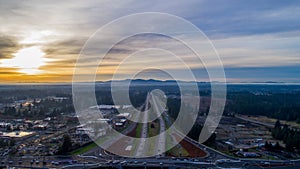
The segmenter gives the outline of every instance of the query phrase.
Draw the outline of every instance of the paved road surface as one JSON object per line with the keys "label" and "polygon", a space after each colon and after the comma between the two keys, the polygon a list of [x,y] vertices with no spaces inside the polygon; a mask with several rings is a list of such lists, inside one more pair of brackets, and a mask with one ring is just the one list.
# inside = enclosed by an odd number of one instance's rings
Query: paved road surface
{"label": "paved road surface", "polygon": [[240,119],[246,121],[256,124],[257,124],[271,128],[274,128],[274,124],[271,124],[258,121],[247,118],[242,117],[238,115],[235,116],[235,117]]}
{"label": "paved road surface", "polygon": [[145,106],[145,111],[143,113],[142,117],[143,119],[140,141],[138,144],[137,150],[136,153],[136,157],[143,157],[147,156],[148,149],[146,139],[147,141],[148,133],[148,113],[149,99],[150,95],[148,94],[146,99]]}
{"label": "paved road surface", "polygon": [[161,104],[164,104],[157,96],[153,95],[151,95],[151,104],[153,107],[155,112],[158,116],[159,121],[160,129],[158,140],[156,140],[157,145],[155,149],[155,154],[160,154],[164,157],[165,156],[166,144],[166,134],[165,132],[166,128],[164,120],[162,117],[162,113],[164,112],[165,107],[166,106]]}

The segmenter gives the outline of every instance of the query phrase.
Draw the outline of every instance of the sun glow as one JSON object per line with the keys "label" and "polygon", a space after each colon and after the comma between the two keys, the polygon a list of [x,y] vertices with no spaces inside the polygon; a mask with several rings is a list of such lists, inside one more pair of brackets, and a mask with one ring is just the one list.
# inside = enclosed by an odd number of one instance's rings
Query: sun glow
{"label": "sun glow", "polygon": [[21,41],[20,40],[20,44],[38,44],[36,43],[40,44],[46,42],[45,40],[47,40],[45,39],[51,35],[53,35],[53,32],[51,31],[46,30],[44,31],[36,32],[30,33],[32,34],[27,35],[27,37]]}
{"label": "sun glow", "polygon": [[15,68],[19,69],[18,72],[28,74],[38,74],[42,72],[39,68],[44,65],[45,65],[46,61],[46,60],[44,57],[45,53],[37,46],[33,46],[33,47],[24,48],[15,53],[13,58],[3,60],[0,66],[6,67]]}

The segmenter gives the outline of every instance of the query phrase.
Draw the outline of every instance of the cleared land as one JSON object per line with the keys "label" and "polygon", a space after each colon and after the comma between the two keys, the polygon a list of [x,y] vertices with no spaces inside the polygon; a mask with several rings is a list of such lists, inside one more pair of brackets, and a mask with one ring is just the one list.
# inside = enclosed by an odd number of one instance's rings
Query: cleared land
{"label": "cleared land", "polygon": [[207,155],[206,152],[196,146],[188,141],[184,139],[180,140],[181,138],[180,136],[174,133],[173,132],[174,139],[175,137],[177,141],[179,141],[181,142],[178,143],[188,152],[188,156],[186,157],[193,157],[191,158],[200,157],[205,157]]}
{"label": "cleared land", "polygon": [[[278,119],[271,118],[264,116],[254,116],[240,115],[241,117],[246,118],[257,121],[264,123],[271,124],[269,125],[274,125],[277,120]],[[280,120],[281,124],[286,124],[293,128],[295,128],[300,129],[300,124],[296,123],[297,122],[290,121]]]}

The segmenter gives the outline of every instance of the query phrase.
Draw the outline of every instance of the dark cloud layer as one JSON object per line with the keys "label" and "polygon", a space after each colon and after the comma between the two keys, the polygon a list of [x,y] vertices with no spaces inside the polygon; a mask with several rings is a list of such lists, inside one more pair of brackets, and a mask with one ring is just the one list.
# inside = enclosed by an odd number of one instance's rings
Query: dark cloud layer
{"label": "dark cloud layer", "polygon": [[12,53],[16,52],[17,49],[19,49],[19,46],[16,39],[13,37],[5,35],[1,35],[0,33],[0,59],[5,59],[10,58],[12,57]]}

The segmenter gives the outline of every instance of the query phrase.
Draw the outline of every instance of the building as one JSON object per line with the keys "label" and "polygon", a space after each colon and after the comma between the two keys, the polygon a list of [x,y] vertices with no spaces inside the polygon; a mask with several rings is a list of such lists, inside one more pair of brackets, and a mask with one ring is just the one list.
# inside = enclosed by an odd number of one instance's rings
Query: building
{"label": "building", "polygon": [[235,154],[240,157],[249,158],[255,158],[260,156],[260,155],[254,152],[245,152],[242,150],[239,151],[235,153]]}
{"label": "building", "polygon": [[21,141],[33,136],[37,133],[33,132],[29,132],[21,131],[15,131],[13,132],[1,132],[0,134],[0,138],[3,139],[13,139],[17,141]]}

